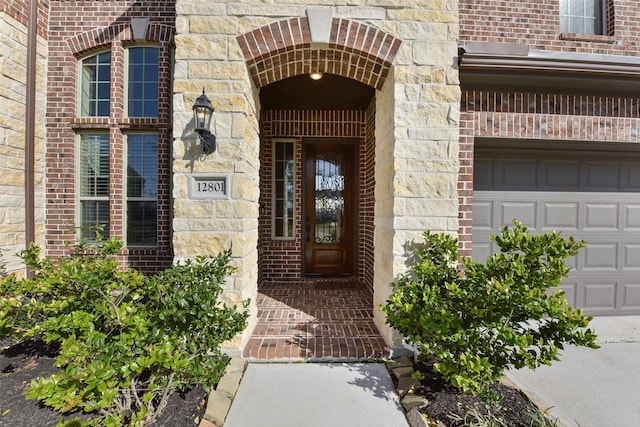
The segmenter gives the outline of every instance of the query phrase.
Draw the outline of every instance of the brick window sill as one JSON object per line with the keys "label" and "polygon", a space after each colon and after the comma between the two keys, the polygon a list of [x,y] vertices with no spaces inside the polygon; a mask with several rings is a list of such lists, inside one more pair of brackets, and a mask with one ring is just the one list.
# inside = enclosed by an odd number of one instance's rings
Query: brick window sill
{"label": "brick window sill", "polygon": [[614,44],[617,42],[616,38],[612,36],[602,35],[585,34],[567,33],[560,33],[560,40],[575,41],[601,43]]}
{"label": "brick window sill", "polygon": [[72,127],[76,129],[81,128],[91,129],[100,128],[105,128],[109,126],[109,117],[77,117],[72,120]]}
{"label": "brick window sill", "polygon": [[120,124],[119,124],[121,128],[126,129],[157,129],[159,125],[159,122],[157,118],[124,118]]}

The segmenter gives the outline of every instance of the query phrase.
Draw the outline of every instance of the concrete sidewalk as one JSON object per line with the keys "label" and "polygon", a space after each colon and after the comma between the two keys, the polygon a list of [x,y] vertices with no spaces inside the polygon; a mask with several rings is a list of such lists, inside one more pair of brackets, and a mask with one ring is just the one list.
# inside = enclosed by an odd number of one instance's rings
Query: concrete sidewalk
{"label": "concrete sidewalk", "polygon": [[384,364],[376,363],[249,363],[226,419],[225,427],[369,427],[377,426],[394,427],[405,427],[409,425],[400,404],[391,378]]}
{"label": "concrete sidewalk", "polygon": [[548,414],[553,418],[557,418],[560,426],[585,427],[636,427],[640,425],[640,316],[594,318],[590,325],[595,330],[601,348],[597,350],[567,346],[561,356],[561,360],[549,367],[545,366],[532,371],[527,369],[508,372],[507,379],[524,392],[542,408],[549,408]]}

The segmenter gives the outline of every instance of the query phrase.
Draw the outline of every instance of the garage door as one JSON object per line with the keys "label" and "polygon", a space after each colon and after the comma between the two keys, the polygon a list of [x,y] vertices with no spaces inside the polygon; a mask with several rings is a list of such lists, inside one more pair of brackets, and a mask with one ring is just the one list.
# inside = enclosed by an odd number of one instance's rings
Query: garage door
{"label": "garage door", "polygon": [[592,315],[640,314],[640,154],[633,147],[615,144],[616,151],[611,151],[612,142],[608,146],[585,144],[569,146],[554,145],[552,150],[548,144],[529,145],[506,149],[500,145],[485,143],[476,146],[474,170],[473,233],[473,258],[481,261],[497,249],[488,236],[498,233],[502,226],[512,224],[513,219],[518,219],[533,232],[561,231],[563,235],[585,240],[588,244],[577,256],[569,260],[573,272],[561,285],[570,304],[584,309],[585,313]]}

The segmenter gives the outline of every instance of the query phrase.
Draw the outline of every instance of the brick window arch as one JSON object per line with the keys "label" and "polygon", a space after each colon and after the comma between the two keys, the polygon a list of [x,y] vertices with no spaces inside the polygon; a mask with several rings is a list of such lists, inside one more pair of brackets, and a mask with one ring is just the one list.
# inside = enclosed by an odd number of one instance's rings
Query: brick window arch
{"label": "brick window arch", "polygon": [[317,46],[312,42],[308,19],[305,16],[271,23],[238,36],[237,40],[241,48],[251,76],[257,87],[261,87],[285,78],[317,71],[334,74],[353,79],[378,89],[382,88],[391,66],[401,44],[401,40],[394,36],[370,25],[347,19],[333,18],[329,43]]}

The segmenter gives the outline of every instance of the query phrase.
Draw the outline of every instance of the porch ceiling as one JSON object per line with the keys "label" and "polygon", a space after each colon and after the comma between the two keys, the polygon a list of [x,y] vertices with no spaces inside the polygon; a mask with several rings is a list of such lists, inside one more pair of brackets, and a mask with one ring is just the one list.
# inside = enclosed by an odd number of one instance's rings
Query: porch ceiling
{"label": "porch ceiling", "polygon": [[355,80],[332,74],[325,74],[321,80],[312,80],[308,75],[304,74],[278,81],[260,88],[260,98],[262,107],[268,109],[366,109],[374,95],[376,89]]}

